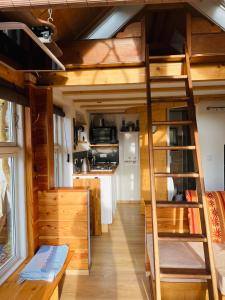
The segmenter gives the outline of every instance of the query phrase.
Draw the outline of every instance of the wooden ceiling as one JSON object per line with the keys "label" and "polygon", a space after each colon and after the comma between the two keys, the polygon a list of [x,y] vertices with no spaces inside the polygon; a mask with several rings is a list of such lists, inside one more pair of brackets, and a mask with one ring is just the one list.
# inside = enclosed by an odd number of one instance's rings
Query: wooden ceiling
{"label": "wooden ceiling", "polygon": [[[106,112],[108,113],[113,112],[124,113],[128,109],[136,107],[143,107],[146,103],[146,91],[144,82],[137,84],[123,84],[91,85],[63,87],[57,87],[53,89],[54,100],[55,104],[72,107],[73,106],[80,110],[88,112]],[[208,81],[202,82],[198,81],[194,83],[194,92],[197,100],[218,100],[225,101],[225,81]],[[152,95],[155,97],[185,96],[185,88],[184,83],[179,83],[175,86],[173,82],[168,82],[161,84],[154,84],[152,90]]]}
{"label": "wooden ceiling", "polygon": [[[80,37],[91,29],[111,8],[109,7],[87,7],[83,8],[74,8],[54,9],[52,15],[53,19],[53,23],[57,29],[57,35],[56,40],[59,44],[66,43],[79,39]],[[33,9],[31,12],[34,17],[46,20],[48,19],[48,9]]]}

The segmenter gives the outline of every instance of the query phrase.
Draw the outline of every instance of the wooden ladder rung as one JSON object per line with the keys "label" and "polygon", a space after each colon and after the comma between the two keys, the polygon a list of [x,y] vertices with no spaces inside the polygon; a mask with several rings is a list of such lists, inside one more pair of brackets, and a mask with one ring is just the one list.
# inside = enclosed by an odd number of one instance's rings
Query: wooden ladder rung
{"label": "wooden ladder rung", "polygon": [[154,98],[154,96],[151,100],[152,104],[156,103],[156,104],[160,103],[175,102],[179,102],[177,103],[184,102],[188,102],[190,99],[190,97],[166,97],[156,98],[158,97]]}
{"label": "wooden ladder rung", "polygon": [[166,173],[168,172],[162,173],[157,172],[153,174],[155,175],[153,176],[158,177],[165,177],[180,178],[198,178],[199,176],[199,174],[194,172],[188,173]]}
{"label": "wooden ladder rung", "polygon": [[196,146],[154,146],[153,149],[156,150],[196,150]]}
{"label": "wooden ladder rung", "polygon": [[187,75],[171,75],[169,76],[154,76],[150,78],[150,81],[169,81],[173,80],[182,81],[187,79]]}
{"label": "wooden ladder rung", "polygon": [[180,233],[158,233],[159,240],[168,241],[188,242],[207,242],[207,238],[203,235],[202,234],[198,234]]}
{"label": "wooden ladder rung", "polygon": [[179,54],[181,55],[175,55],[159,56],[149,56],[149,62],[155,63],[157,62],[161,63],[160,62],[164,63],[162,62],[183,62],[185,59],[185,55],[183,54]]}
{"label": "wooden ladder rung", "polygon": [[164,126],[168,126],[173,125],[173,126],[188,125],[192,125],[193,122],[190,120],[184,120],[180,121],[154,121],[153,120],[152,125],[158,126],[160,125]]}
{"label": "wooden ladder rung", "polygon": [[164,200],[166,201],[156,201],[156,204],[157,208],[203,208],[203,204],[198,202],[194,202],[178,201],[170,201]]}
{"label": "wooden ladder rung", "polygon": [[162,278],[166,278],[193,279],[201,279],[206,280],[211,279],[211,275],[210,272],[205,269],[187,268],[160,268],[160,277]]}

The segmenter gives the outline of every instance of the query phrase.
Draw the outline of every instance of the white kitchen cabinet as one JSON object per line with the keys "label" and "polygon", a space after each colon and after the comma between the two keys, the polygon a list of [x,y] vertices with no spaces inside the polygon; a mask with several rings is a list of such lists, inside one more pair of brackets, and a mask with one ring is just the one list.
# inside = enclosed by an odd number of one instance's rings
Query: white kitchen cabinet
{"label": "white kitchen cabinet", "polygon": [[100,183],[101,189],[101,218],[102,224],[112,224],[113,216],[113,204],[112,185],[112,176],[99,176],[101,184]]}
{"label": "white kitchen cabinet", "polygon": [[116,173],[108,175],[100,175],[98,174],[94,175],[74,176],[74,178],[87,179],[95,178],[99,178],[100,180],[100,188],[101,208],[101,223],[104,224],[112,224],[114,215],[116,210],[117,195],[116,188]]}
{"label": "white kitchen cabinet", "polygon": [[121,133],[123,148],[123,159],[124,163],[136,163],[139,159],[139,133],[137,132],[124,132],[122,133]]}

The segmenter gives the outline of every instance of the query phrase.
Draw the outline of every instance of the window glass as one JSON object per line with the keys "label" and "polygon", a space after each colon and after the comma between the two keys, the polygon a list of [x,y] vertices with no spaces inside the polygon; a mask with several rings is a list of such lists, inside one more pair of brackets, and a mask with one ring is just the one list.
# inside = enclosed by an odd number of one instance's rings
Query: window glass
{"label": "window glass", "polygon": [[13,192],[13,157],[6,157],[4,158],[0,158],[0,269],[12,258],[15,256],[14,229],[14,208],[15,206],[13,202],[14,197]]}
{"label": "window glass", "polygon": [[[0,284],[6,280],[8,276],[12,274],[19,265],[26,258],[26,234],[25,211],[25,193],[24,180],[25,176],[24,171],[24,155],[23,148],[24,144],[23,139],[23,108],[19,105],[0,99]],[[17,126],[14,126],[15,113]]]}
{"label": "window glass", "polygon": [[0,99],[0,143],[13,142],[15,141],[14,126],[14,118],[13,109],[14,105],[12,103],[2,99]]}

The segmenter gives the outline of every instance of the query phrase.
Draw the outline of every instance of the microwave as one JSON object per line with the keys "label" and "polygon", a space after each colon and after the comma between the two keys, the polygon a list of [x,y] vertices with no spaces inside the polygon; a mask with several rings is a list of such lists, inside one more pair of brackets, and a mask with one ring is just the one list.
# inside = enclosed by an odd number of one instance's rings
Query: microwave
{"label": "microwave", "polygon": [[114,144],[118,143],[117,136],[117,128],[114,126],[110,127],[91,127],[90,130],[90,143],[93,144]]}

